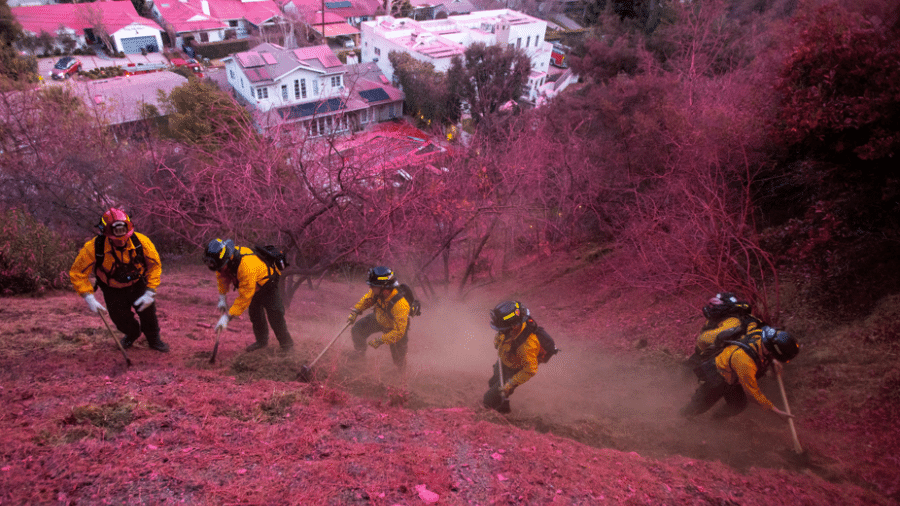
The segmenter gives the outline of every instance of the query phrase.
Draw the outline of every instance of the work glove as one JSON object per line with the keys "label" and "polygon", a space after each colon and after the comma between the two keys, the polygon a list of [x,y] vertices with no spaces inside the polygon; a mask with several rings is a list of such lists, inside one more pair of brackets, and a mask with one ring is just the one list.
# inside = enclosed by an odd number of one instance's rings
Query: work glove
{"label": "work glove", "polygon": [[501,392],[504,397],[508,397],[512,394],[515,389],[515,385],[514,385],[510,382],[505,383],[500,389]]}
{"label": "work glove", "polygon": [[146,290],[144,294],[135,301],[133,305],[136,307],[138,312],[141,312],[145,310],[154,303],[155,292],[151,290]]}
{"label": "work glove", "polygon": [[374,349],[376,349],[382,345],[384,344],[384,342],[382,338],[376,338],[369,341],[368,344],[370,346]]}
{"label": "work glove", "polygon": [[89,308],[92,312],[97,313],[100,311],[106,313],[107,309],[97,301],[93,294],[89,293],[84,295],[84,299],[87,304]]}
{"label": "work glove", "polygon": [[230,315],[226,313],[221,316],[216,325],[215,328],[216,331],[223,330],[223,331],[226,329],[231,317]]}
{"label": "work glove", "polygon": [[220,313],[224,313],[227,312],[227,302],[226,295],[220,293],[219,297],[218,306],[217,304],[217,309]]}
{"label": "work glove", "polygon": [[359,314],[355,309],[351,311],[351,312],[347,319],[349,324],[354,324],[356,321]]}

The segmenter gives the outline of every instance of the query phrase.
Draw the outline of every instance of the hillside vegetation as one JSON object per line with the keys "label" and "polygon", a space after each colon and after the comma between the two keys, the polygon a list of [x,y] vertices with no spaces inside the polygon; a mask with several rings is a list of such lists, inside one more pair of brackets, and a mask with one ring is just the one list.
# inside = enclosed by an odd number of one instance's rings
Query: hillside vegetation
{"label": "hillside vegetation", "polygon": [[[597,23],[571,59],[583,82],[541,109],[487,113],[472,131],[427,163],[395,166],[388,150],[347,149],[346,139],[280,131],[277,143],[257,131],[252,117],[208,82],[192,82],[167,98],[169,121],[154,115],[132,131],[106,128],[102,109],[89,110],[63,87],[32,87],[8,42],[18,31],[4,11],[0,105],[0,290],[2,294],[0,392],[4,403],[0,503],[82,504],[180,501],[202,504],[414,504],[439,499],[447,504],[894,504],[900,501],[896,455],[900,376],[896,363],[900,293],[900,197],[895,159],[900,136],[900,6],[895,2],[713,2],[661,3],[651,12],[622,11],[622,1],[591,11]],[[803,347],[786,372],[786,386],[806,454],[792,455],[786,425],[752,405],[730,425],[674,415],[696,385],[680,366],[702,322],[698,310],[711,294],[724,289],[742,294],[768,323],[791,330]],[[138,346],[127,371],[105,328],[68,289],[65,269],[109,206],[121,206],[162,251],[165,270],[158,301],[169,356]],[[194,264],[203,244],[216,237],[284,246],[292,264],[284,279],[292,332],[300,345],[293,356],[241,353],[251,331],[243,319],[226,335],[219,364],[207,365],[215,313],[213,280]],[[426,312],[414,324],[410,374],[398,377],[381,349],[357,369],[346,363],[346,339],[318,366],[323,380],[310,386],[295,383],[296,370],[336,334],[361,291],[362,271],[376,264],[391,265],[426,301]],[[508,297],[523,300],[559,340],[564,351],[516,393],[513,413],[505,418],[478,406],[493,359],[485,311]],[[778,387],[766,379],[765,394],[778,403]]]}

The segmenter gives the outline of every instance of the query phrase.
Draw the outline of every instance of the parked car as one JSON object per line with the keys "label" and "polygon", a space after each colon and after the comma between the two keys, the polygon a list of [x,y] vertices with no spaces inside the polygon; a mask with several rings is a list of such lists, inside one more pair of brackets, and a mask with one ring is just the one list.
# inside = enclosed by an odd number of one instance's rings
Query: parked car
{"label": "parked car", "polygon": [[74,57],[67,56],[60,59],[53,67],[51,74],[54,79],[63,80],[67,79],[76,74],[82,67],[82,62]]}

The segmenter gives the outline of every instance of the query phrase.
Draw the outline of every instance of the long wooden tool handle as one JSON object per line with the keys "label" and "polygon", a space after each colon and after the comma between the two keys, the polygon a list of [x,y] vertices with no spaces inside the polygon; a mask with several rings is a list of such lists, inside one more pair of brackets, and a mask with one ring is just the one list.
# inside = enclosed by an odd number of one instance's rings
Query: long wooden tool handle
{"label": "long wooden tool handle", "polygon": [[212,364],[214,363],[219,345],[221,332],[223,327],[217,327],[215,334],[215,342],[214,346],[209,363]]}
{"label": "long wooden tool handle", "polygon": [[132,365],[132,363],[128,357],[126,352],[123,346],[119,340],[115,336],[109,324],[103,315],[103,311],[98,311],[99,316],[105,325],[107,329],[110,336],[117,345],[120,350],[121,351],[126,362],[126,367]]}
{"label": "long wooden tool handle", "polygon": [[[798,438],[792,417],[788,421],[794,445],[794,449],[797,454],[802,454],[803,450]],[[785,411],[790,415],[791,413],[782,379],[781,373],[776,370],[776,375],[781,394],[784,404]]]}
{"label": "long wooden tool handle", "polygon": [[349,321],[337,334],[320,353],[308,366],[310,369],[316,363],[333,344],[340,336],[351,324]]}

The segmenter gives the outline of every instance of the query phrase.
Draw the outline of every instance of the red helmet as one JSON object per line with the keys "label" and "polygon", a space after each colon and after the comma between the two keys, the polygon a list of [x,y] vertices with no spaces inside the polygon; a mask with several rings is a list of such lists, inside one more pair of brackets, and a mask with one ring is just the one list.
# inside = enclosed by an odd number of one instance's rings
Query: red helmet
{"label": "red helmet", "polygon": [[117,239],[122,240],[127,239],[132,236],[134,229],[133,224],[128,216],[123,210],[115,208],[111,208],[104,213],[101,219],[100,226],[104,235],[112,239]]}

